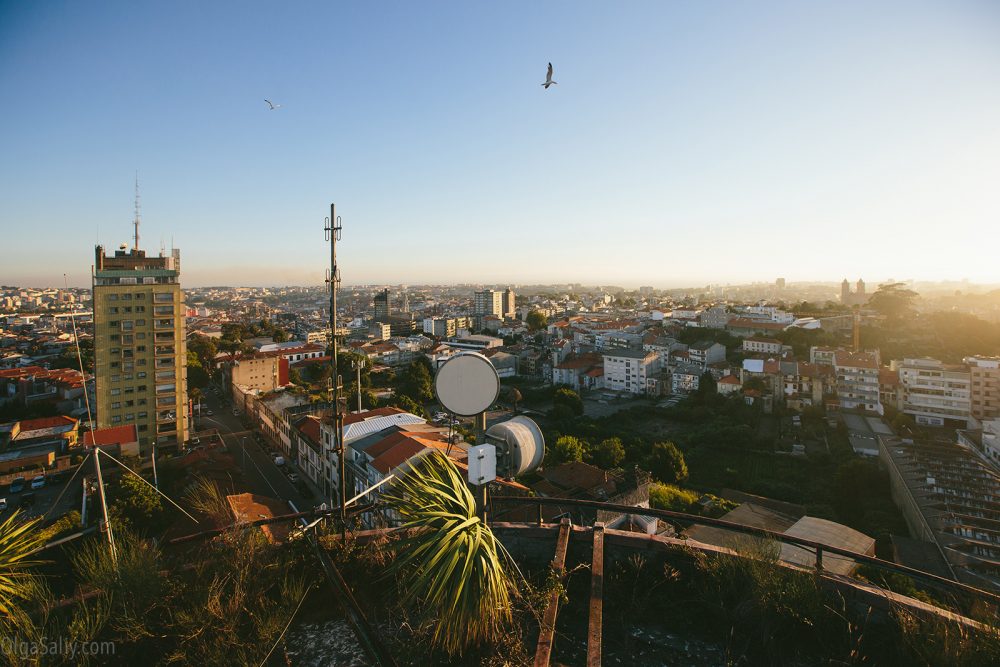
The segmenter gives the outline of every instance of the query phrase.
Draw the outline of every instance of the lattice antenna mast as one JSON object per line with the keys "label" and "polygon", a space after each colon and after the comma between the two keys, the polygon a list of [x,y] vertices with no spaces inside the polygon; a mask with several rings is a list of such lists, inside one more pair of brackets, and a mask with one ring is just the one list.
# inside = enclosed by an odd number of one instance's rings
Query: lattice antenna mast
{"label": "lattice antenna mast", "polygon": [[338,482],[340,517],[342,530],[346,530],[346,503],[345,456],[343,434],[344,415],[341,406],[341,389],[342,383],[338,373],[337,312],[337,295],[341,280],[336,257],[336,243],[340,239],[342,228],[341,219],[335,214],[335,204],[331,204],[329,217],[325,222],[326,237],[330,244],[330,265],[326,279],[330,292],[329,320],[331,352],[330,352],[332,396],[335,431],[335,446],[338,458]]}
{"label": "lattice antenna mast", "polygon": [[140,215],[140,201],[138,175],[136,171],[135,182],[135,197],[134,220],[133,222],[134,226],[134,248],[137,253],[139,249],[139,237]]}

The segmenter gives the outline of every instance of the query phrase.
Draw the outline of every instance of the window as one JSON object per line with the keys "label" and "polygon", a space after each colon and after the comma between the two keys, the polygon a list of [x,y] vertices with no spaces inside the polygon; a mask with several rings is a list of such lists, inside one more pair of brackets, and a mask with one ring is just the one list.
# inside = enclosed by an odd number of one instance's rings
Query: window
{"label": "window", "polygon": [[147,404],[147,399],[144,398],[140,398],[138,401],[138,405],[142,406]]}
{"label": "window", "polygon": [[121,295],[122,300],[132,300],[133,296],[131,293],[125,293]]}
{"label": "window", "polygon": [[108,301],[116,301],[120,298],[118,294],[108,294],[106,298],[107,298]]}
{"label": "window", "polygon": [[139,326],[144,326],[146,325],[146,321],[143,319],[140,319],[136,320],[136,325]]}
{"label": "window", "polygon": [[112,415],[111,422],[112,423],[116,424],[121,422],[121,416],[117,415],[113,416]]}
{"label": "window", "polygon": [[114,409],[118,409],[121,407],[121,403],[119,402],[114,402],[111,404],[111,408]]}
{"label": "window", "polygon": [[114,383],[118,382],[122,379],[120,375],[112,375],[111,378],[111,382]]}
{"label": "window", "polygon": [[148,431],[148,425],[143,424],[138,427],[139,432],[144,432]]}
{"label": "window", "polygon": [[143,332],[139,332],[135,334],[137,340],[144,340],[146,336],[147,335]]}
{"label": "window", "polygon": [[146,296],[145,293],[139,293],[135,295],[135,299],[138,300],[144,300]]}
{"label": "window", "polygon": [[125,406],[128,407],[133,407],[134,405],[134,401],[132,400],[127,400],[129,401],[125,401]]}
{"label": "window", "polygon": [[124,307],[123,310],[124,313],[131,313],[132,311],[132,307]]}
{"label": "window", "polygon": [[140,305],[135,307],[135,312],[145,312],[145,307]]}
{"label": "window", "polygon": [[132,413],[128,413],[125,415],[125,419],[129,421],[135,420],[134,419],[134,414]]}
{"label": "window", "polygon": [[110,309],[109,307],[109,313],[112,314],[118,314],[119,312],[119,308],[115,307],[111,307]]}
{"label": "window", "polygon": [[138,379],[142,379],[146,377],[146,373],[145,371],[141,371],[137,373],[136,376]]}
{"label": "window", "polygon": [[125,394],[130,394],[134,393],[135,389],[131,387],[127,387],[126,389],[125,387]]}
{"label": "window", "polygon": [[112,368],[118,368],[120,367],[120,363],[115,361],[113,362],[112,362],[108,365]]}
{"label": "window", "polygon": [[140,385],[136,387],[136,390],[140,392],[145,392],[147,388],[147,386],[145,385]]}
{"label": "window", "polygon": [[143,411],[138,413],[138,417],[139,419],[143,419],[147,418],[148,414],[146,411]]}

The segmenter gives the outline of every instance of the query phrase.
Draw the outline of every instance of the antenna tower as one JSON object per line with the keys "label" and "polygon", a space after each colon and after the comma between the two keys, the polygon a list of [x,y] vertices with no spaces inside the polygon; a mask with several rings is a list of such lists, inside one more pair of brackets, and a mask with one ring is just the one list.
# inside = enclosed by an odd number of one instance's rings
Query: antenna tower
{"label": "antenna tower", "polygon": [[338,373],[337,314],[337,294],[340,284],[340,276],[336,258],[336,242],[340,239],[342,228],[341,219],[335,214],[335,204],[331,204],[329,217],[325,222],[326,239],[330,242],[330,267],[327,271],[326,281],[330,291],[329,318],[331,351],[330,356],[333,411],[335,426],[335,446],[338,458],[338,469],[339,515],[343,532],[346,532],[346,471],[343,432],[344,416],[341,404],[341,379]]}
{"label": "antenna tower", "polygon": [[134,249],[137,253],[139,249],[139,237],[140,215],[140,201],[138,175],[136,170],[135,183],[135,198],[134,221],[133,220],[134,228]]}

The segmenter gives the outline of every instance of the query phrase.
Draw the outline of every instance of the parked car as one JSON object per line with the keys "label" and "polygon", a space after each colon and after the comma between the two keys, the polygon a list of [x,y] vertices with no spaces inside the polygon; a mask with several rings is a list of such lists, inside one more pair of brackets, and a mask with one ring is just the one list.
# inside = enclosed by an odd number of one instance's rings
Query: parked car
{"label": "parked car", "polygon": [[279,466],[283,466],[285,464],[285,460],[283,456],[276,454],[273,459],[275,465]]}
{"label": "parked car", "polygon": [[10,494],[19,493],[24,489],[26,481],[24,477],[18,477],[11,481],[9,488]]}
{"label": "parked car", "polygon": [[45,477],[43,475],[39,475],[32,479],[30,486],[31,489],[34,490],[40,489],[44,487],[46,483]]}
{"label": "parked car", "polygon": [[51,484],[60,483],[66,480],[69,472],[65,470],[55,472],[48,474],[47,479],[47,483],[51,485]]}
{"label": "parked car", "polygon": [[6,510],[8,506],[6,498],[0,498],[0,512]]}
{"label": "parked car", "polygon": [[214,414],[214,412],[210,409],[206,411],[207,416],[213,416]]}
{"label": "parked car", "polygon": [[298,482],[300,478],[299,477],[297,473],[293,472],[289,472],[287,475],[288,479],[293,483],[294,483]]}
{"label": "parked car", "polygon": [[35,503],[36,497],[36,493],[25,493],[21,498],[20,504],[22,508],[32,507]]}

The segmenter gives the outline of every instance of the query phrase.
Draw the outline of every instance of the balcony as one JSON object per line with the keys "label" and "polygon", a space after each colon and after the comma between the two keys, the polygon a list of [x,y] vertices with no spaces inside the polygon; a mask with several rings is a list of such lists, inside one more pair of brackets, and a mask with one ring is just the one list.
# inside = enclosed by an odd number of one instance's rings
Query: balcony
{"label": "balcony", "polygon": [[154,329],[172,329],[174,326],[174,319],[155,319],[154,322]]}

